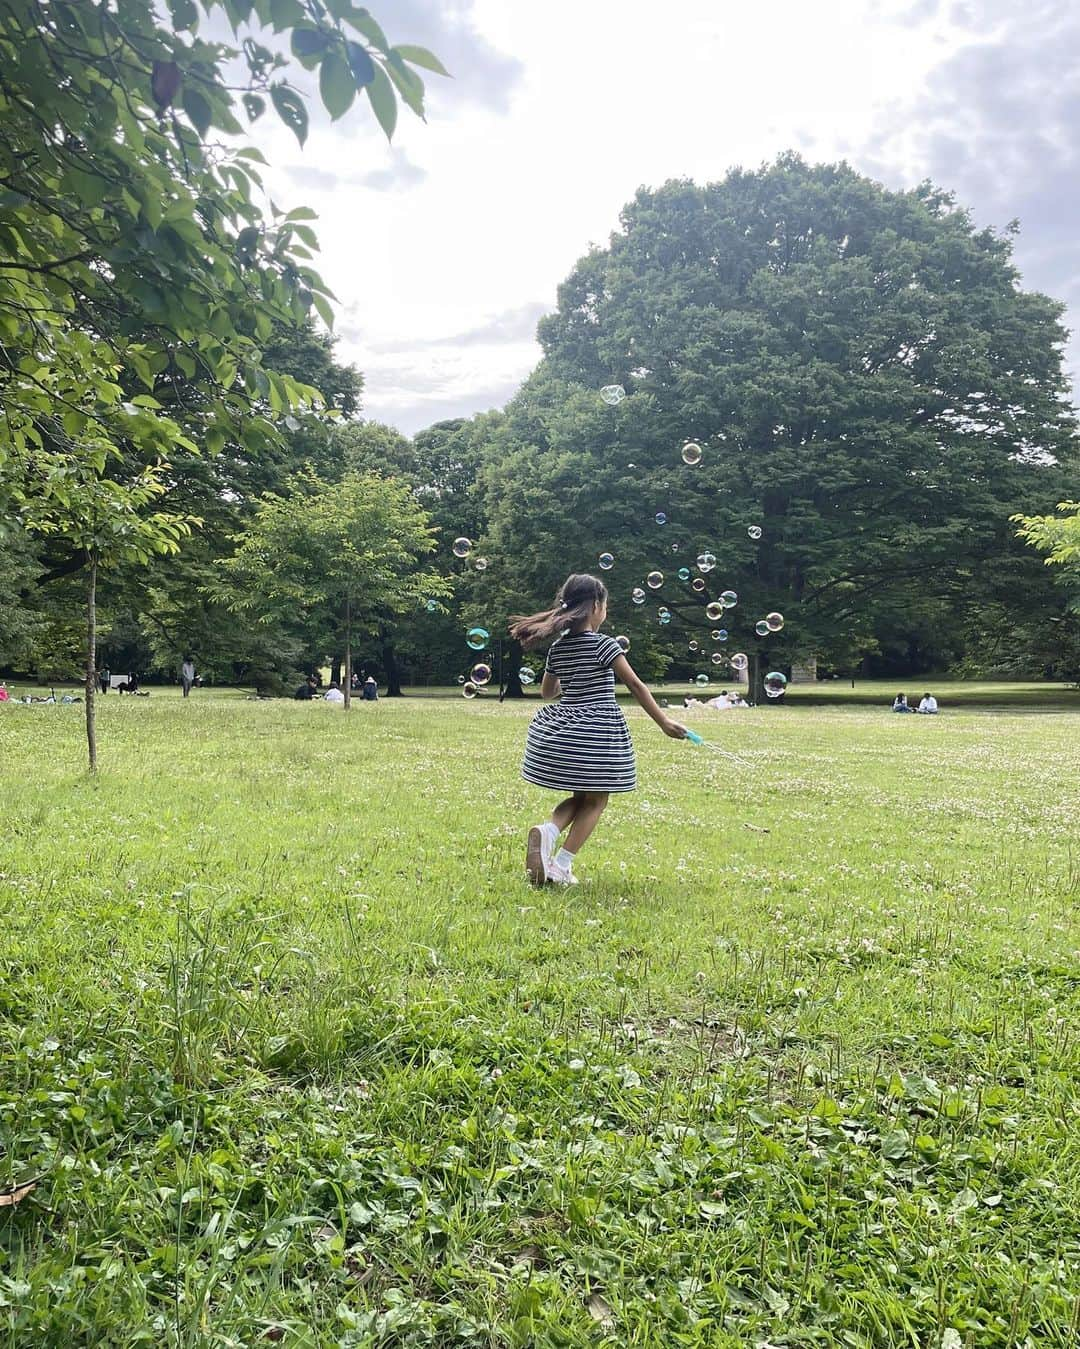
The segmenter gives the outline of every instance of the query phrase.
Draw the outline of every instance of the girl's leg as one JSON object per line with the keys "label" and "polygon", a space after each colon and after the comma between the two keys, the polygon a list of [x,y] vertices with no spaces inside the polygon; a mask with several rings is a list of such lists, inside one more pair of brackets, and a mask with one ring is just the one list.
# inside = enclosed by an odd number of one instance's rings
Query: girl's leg
{"label": "girl's leg", "polygon": [[551,816],[551,821],[560,834],[570,825],[582,803],[584,793],[577,792],[571,797],[559,803],[554,809]]}
{"label": "girl's leg", "polygon": [[582,800],[574,815],[565,846],[567,852],[576,855],[592,833],[608,802],[609,794],[605,792],[589,792],[581,794]]}

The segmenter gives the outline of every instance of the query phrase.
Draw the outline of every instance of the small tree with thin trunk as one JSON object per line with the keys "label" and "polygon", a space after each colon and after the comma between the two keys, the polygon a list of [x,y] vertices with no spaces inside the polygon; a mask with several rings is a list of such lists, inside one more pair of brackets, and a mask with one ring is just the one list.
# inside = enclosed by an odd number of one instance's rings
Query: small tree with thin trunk
{"label": "small tree with thin trunk", "polygon": [[332,485],[308,475],[293,495],[265,497],[250,528],[238,537],[235,555],[220,561],[224,579],[218,594],[235,613],[250,615],[256,622],[303,634],[312,646],[344,652],[344,690],[346,710],[351,706],[352,649],[355,635],[377,633],[381,616],[407,612],[426,602],[444,600],[452,594],[451,581],[420,564],[436,547],[434,532],[408,485],[376,475],[351,473]]}

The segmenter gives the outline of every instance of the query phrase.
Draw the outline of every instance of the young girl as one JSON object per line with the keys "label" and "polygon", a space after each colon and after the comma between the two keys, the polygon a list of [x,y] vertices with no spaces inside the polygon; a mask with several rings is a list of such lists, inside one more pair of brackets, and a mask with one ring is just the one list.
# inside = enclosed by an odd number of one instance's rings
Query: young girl
{"label": "young girl", "polygon": [[[561,695],[558,703],[540,709],[529,727],[522,776],[537,786],[572,793],[554,809],[550,821],[529,829],[526,865],[532,883],[577,884],[572,867],[576,855],[593,831],[612,793],[632,791],[636,785],[635,755],[628,728],[614,695],[616,675],[665,734],[678,740],[686,736],[686,728],[669,718],[660,708],[645,685],[634,672],[615,639],[598,633],[607,615],[607,591],[602,581],[588,574],[570,575],[557,594],[553,608],[528,617],[513,617],[509,630],[526,651],[556,637],[548,653],[540,692],[546,700]],[[565,846],[557,849],[560,834],[569,828]]]}

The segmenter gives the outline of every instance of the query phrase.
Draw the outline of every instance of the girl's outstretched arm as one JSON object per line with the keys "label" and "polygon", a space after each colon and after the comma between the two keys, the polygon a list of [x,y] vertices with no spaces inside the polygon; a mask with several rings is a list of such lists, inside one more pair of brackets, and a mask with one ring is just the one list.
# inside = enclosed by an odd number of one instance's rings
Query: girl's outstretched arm
{"label": "girl's outstretched arm", "polygon": [[641,707],[656,723],[665,734],[672,738],[681,739],[686,737],[687,732],[684,726],[668,717],[656,702],[647,686],[635,673],[625,656],[620,656],[612,663],[612,668],[617,678],[624,684]]}

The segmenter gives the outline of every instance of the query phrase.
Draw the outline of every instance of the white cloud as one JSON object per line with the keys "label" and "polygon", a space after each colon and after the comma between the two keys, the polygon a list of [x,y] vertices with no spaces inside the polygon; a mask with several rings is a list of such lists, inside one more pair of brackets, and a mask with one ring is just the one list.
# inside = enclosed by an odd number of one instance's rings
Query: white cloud
{"label": "white cloud", "polygon": [[[637,186],[682,176],[714,181],[735,164],[756,165],[791,147],[814,159],[844,158],[900,187],[960,163],[941,137],[973,134],[937,79],[965,54],[999,39],[1010,13],[1000,0],[982,0],[987,22],[973,31],[962,7],[925,0],[831,0],[827,6],[780,0],[765,6],[738,6],[711,0],[672,0],[663,8],[637,0],[550,0],[541,7],[510,0],[446,0],[372,6],[394,41],[416,40],[432,47],[453,69],[453,83],[429,75],[429,117],[426,126],[403,111],[392,150],[363,105],[335,126],[318,117],[302,156],[288,132],[264,118],[258,137],[274,167],[268,177],[278,202],[310,204],[320,212],[321,270],[341,302],[341,354],[365,370],[367,411],[411,431],[451,412],[467,414],[504,400],[539,357],[531,333],[537,313],[554,306],[556,287],[591,242],[603,243]],[[1014,156],[975,209],[995,212],[984,223],[1004,224],[1023,195],[1024,164]],[[1049,289],[1056,274],[1076,276],[1077,259],[1046,246],[1037,280]],[[936,142],[916,134],[937,108]],[[988,106],[963,112],[984,119],[985,139],[994,135]],[[964,184],[979,196],[979,182],[968,165]],[[1054,0],[1035,0],[1025,11],[1054,9]]]}

